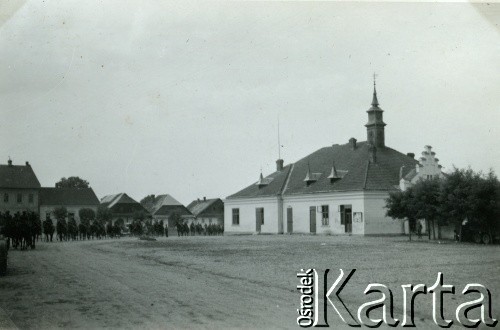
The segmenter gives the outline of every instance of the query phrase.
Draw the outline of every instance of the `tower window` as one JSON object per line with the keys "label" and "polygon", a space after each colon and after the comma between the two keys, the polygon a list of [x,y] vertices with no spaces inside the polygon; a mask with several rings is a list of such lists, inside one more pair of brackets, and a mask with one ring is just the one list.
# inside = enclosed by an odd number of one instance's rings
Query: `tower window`
{"label": "tower window", "polygon": [[19,193],[17,195],[17,203],[22,203],[22,195],[23,194]]}
{"label": "tower window", "polygon": [[3,201],[6,203],[10,202],[9,201],[9,195],[10,194],[6,193],[4,195]]}

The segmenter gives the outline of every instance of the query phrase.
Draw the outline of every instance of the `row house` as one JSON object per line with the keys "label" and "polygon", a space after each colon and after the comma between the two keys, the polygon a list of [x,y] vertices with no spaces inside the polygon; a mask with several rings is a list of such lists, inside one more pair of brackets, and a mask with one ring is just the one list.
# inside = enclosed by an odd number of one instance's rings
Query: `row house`
{"label": "row house", "polygon": [[204,196],[203,199],[198,199],[191,202],[187,207],[187,208],[195,217],[193,221],[196,223],[199,223],[203,225],[207,224],[213,224],[224,225],[224,202],[220,198],[216,198],[208,199]]}

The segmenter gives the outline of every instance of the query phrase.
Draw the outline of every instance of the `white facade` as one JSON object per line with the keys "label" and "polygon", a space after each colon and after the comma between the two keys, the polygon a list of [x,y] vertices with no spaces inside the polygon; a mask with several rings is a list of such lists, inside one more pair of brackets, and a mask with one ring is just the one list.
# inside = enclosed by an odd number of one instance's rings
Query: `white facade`
{"label": "white facade", "polygon": [[[224,227],[225,233],[245,234],[256,233],[265,233],[274,234],[283,233],[282,222],[282,218],[280,221],[280,214],[278,204],[281,204],[276,196],[271,197],[236,199],[226,199],[224,203]],[[262,208],[264,212],[264,223],[260,225],[260,232],[258,229],[257,218],[256,213],[258,208]],[[233,225],[233,210],[238,210],[239,218],[239,224],[235,223]]]}
{"label": "white facade", "polygon": [[[72,215],[78,224],[80,224],[79,211],[82,209],[86,208],[94,210],[97,214],[97,205],[64,205],[68,213],[66,220],[69,220]],[[60,205],[40,205],[39,211],[40,217],[42,221],[50,217],[53,221],[57,220],[54,215],[54,210],[60,207]]]}
{"label": "white facade", "polygon": [[[338,235],[344,234],[365,235],[378,235],[403,234],[403,226],[401,222],[385,216],[385,200],[388,196],[388,192],[341,192],[292,196],[276,197],[236,199],[225,199],[225,232],[229,234],[252,234],[257,233],[264,234],[268,233],[273,234],[288,233]],[[261,208],[264,210],[264,224],[261,224],[259,232],[257,209]],[[238,210],[239,218],[239,224],[233,223],[233,210]]]}
{"label": "white facade", "polygon": [[434,177],[444,178],[441,170],[442,166],[437,163],[439,163],[439,159],[435,157],[435,152],[432,151],[432,146],[426,145],[419,160],[419,164],[416,164],[414,173],[412,173],[411,177],[403,178],[400,179],[400,188],[403,192],[410,187],[411,187],[418,181],[422,179],[430,179]]}

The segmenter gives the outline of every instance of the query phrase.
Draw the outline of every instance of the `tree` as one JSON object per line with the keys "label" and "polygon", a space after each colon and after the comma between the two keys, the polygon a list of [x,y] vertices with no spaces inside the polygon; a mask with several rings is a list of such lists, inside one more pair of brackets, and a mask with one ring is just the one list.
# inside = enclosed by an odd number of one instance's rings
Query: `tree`
{"label": "tree", "polygon": [[437,221],[439,238],[440,226],[445,223],[452,223],[458,229],[460,240],[462,240],[462,228],[465,221],[478,232],[489,233],[490,239],[492,234],[500,229],[500,183],[492,170],[486,175],[480,172],[475,172],[470,169],[455,169],[443,179],[436,178],[418,181],[415,185],[404,192],[392,192],[386,201],[387,215],[395,219],[426,219],[430,237],[430,230]]}
{"label": "tree", "polygon": [[141,210],[137,210],[139,211],[135,211],[132,216],[134,220],[143,221],[148,218],[148,214],[145,212]]}
{"label": "tree", "polygon": [[103,225],[108,222],[112,220],[113,216],[113,214],[111,211],[111,210],[104,206],[99,206],[97,212],[96,219],[99,223]]}
{"label": "tree", "polygon": [[427,224],[427,228],[429,239],[431,239],[431,227],[433,232],[433,238],[437,239],[434,231],[435,223],[437,222],[439,227],[442,223],[440,194],[441,190],[442,179],[435,177],[431,179],[420,179],[414,186],[410,188],[410,192],[412,195],[411,208],[414,212],[414,217],[417,219],[425,219]]}
{"label": "tree", "polygon": [[68,177],[67,179],[64,177],[59,180],[55,185],[56,188],[89,188],[89,182],[76,176],[71,176],[73,177]]}
{"label": "tree", "polygon": [[147,210],[152,210],[155,203],[155,195],[153,194],[149,195],[148,195],[142,199],[141,198],[140,204]]}
{"label": "tree", "polygon": [[449,174],[442,187],[441,192],[442,205],[441,210],[443,216],[458,227],[460,240],[462,240],[463,224],[467,223],[472,226],[483,231],[491,232],[498,229],[498,220],[499,214],[500,183],[492,170],[486,175],[480,172],[475,172],[471,169],[459,169],[455,168],[453,172]]}
{"label": "tree", "polygon": [[413,193],[411,189],[409,189],[403,192],[399,191],[389,193],[389,197],[386,201],[386,215],[394,219],[398,219],[402,220],[409,219],[409,240],[411,241],[412,236],[411,235],[413,229],[414,231],[415,217],[415,211],[412,203]]}
{"label": "tree", "polygon": [[79,210],[79,217],[81,222],[87,224],[88,224],[96,218],[96,213],[93,209],[87,208],[83,208]]}
{"label": "tree", "polygon": [[[441,214],[442,210],[441,191],[441,187],[443,180],[437,177],[430,179],[422,179],[418,181],[404,192],[395,192],[391,193],[386,201],[386,206],[387,210],[386,215],[396,219],[408,219],[410,223],[410,241],[411,239],[411,224],[418,219],[425,219],[429,239],[431,239],[431,233],[436,222],[440,227],[443,221]],[[432,238],[436,238],[435,231]]]}

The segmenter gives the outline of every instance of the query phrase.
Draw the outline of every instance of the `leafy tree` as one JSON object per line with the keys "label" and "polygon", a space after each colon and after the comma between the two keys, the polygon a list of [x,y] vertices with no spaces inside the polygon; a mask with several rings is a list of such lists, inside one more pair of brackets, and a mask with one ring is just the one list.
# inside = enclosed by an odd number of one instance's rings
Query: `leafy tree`
{"label": "leafy tree", "polygon": [[[431,230],[433,231],[435,226],[433,225],[437,222],[439,227],[442,223],[441,211],[440,192],[442,179],[436,177],[429,179],[419,180],[414,186],[410,188],[410,193],[413,197],[411,201],[410,209],[414,212],[414,217],[417,219],[425,219],[427,225],[427,229],[430,240],[431,236]],[[435,231],[432,238],[436,239]]]}
{"label": "leafy tree", "polygon": [[148,214],[145,212],[141,210],[137,211],[135,211],[132,216],[134,220],[143,221],[148,218]]}
{"label": "leafy tree", "polygon": [[476,228],[490,232],[498,228],[500,188],[500,183],[492,170],[486,176],[479,172],[475,172],[471,169],[456,169],[450,174],[449,174],[442,187],[441,193],[442,203],[442,215],[459,228],[459,236],[462,241],[462,229],[465,221]]}
{"label": "leafy tree", "polygon": [[86,226],[90,226],[91,221],[93,221],[96,217],[96,213],[93,209],[87,208],[83,208],[79,210],[79,216],[81,223],[85,224]]}
{"label": "leafy tree", "polygon": [[147,210],[152,210],[155,203],[155,195],[153,194],[149,195],[148,195],[142,199],[141,198],[140,204]]}
{"label": "leafy tree", "polygon": [[415,229],[414,227],[416,219],[415,215],[415,211],[412,204],[413,192],[410,188],[402,193],[401,191],[391,192],[388,199],[386,199],[386,215],[394,219],[398,219],[402,220],[409,219],[409,240],[411,241],[412,237],[411,235],[413,230]]}
{"label": "leafy tree", "polygon": [[111,210],[104,206],[99,206],[97,211],[96,220],[104,226],[105,222],[106,223],[113,219],[113,214]]}
{"label": "leafy tree", "polygon": [[56,188],[89,188],[89,182],[76,176],[72,176],[72,177],[65,178],[65,177],[61,178],[55,185]]}
{"label": "leafy tree", "polygon": [[493,231],[498,231],[500,226],[500,183],[492,170],[486,175],[480,172],[475,172],[470,169],[455,169],[443,179],[433,179],[421,180],[404,192],[397,192],[391,193],[386,201],[387,216],[397,219],[426,219],[428,229],[434,228],[437,221],[439,235],[440,226],[445,223],[455,224],[459,231],[460,241],[462,237],[462,229],[464,222],[483,232],[487,232],[491,235]]}

